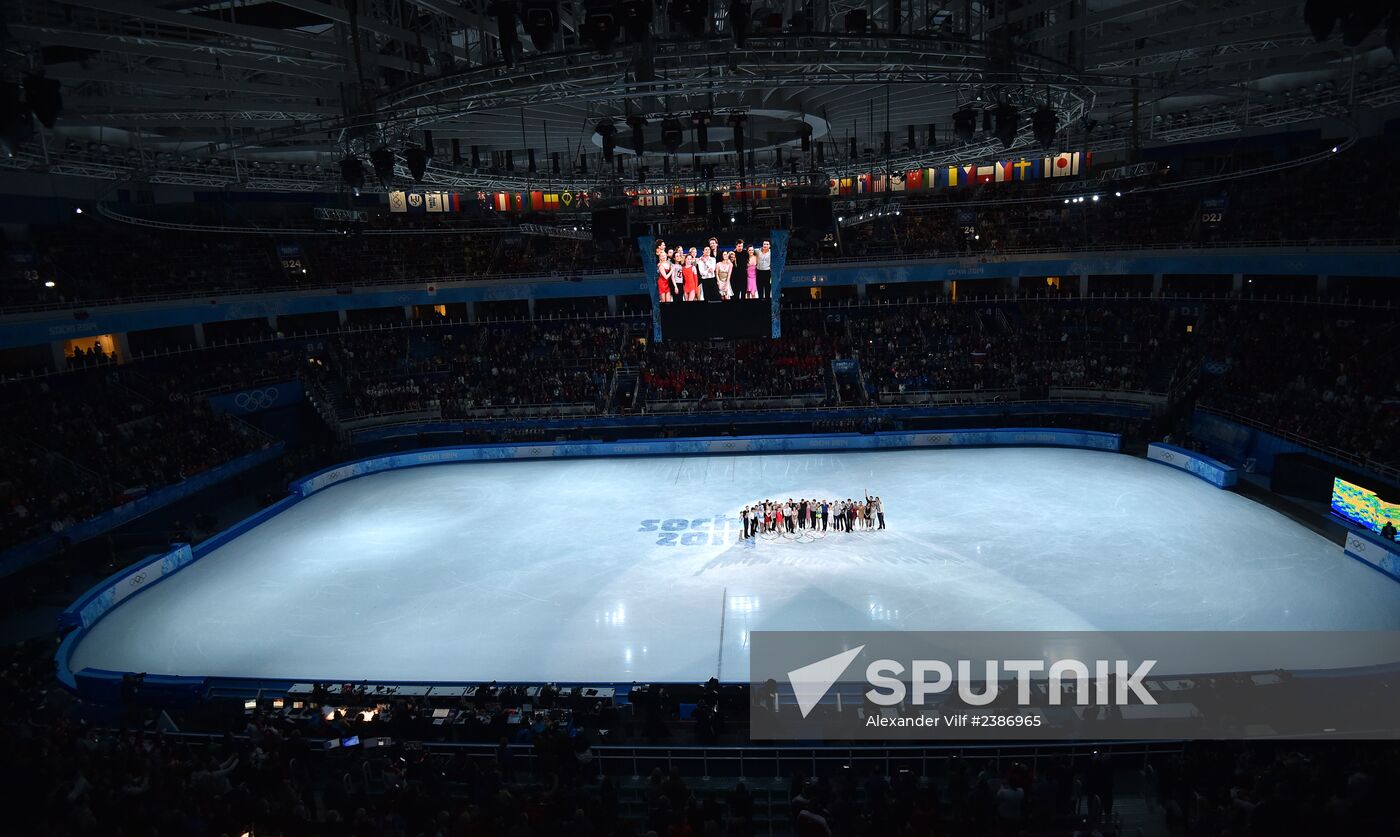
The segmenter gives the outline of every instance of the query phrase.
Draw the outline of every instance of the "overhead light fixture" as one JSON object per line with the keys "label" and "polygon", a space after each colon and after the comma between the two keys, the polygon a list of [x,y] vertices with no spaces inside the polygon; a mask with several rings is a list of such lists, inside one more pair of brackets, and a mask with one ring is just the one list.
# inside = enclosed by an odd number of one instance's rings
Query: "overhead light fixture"
{"label": "overhead light fixture", "polygon": [[994,129],[993,134],[1003,147],[1009,148],[1014,142],[1018,127],[1019,115],[1017,108],[1012,105],[1004,103],[997,106],[993,111],[994,121]]}
{"label": "overhead light fixture", "polygon": [[619,31],[619,23],[612,0],[585,0],[585,17],[582,36],[600,52],[611,52]]}
{"label": "overhead light fixture", "polygon": [[671,22],[693,37],[700,37],[705,34],[706,26],[706,19],[709,7],[708,0],[670,0],[668,7],[668,17]]}
{"label": "overhead light fixture", "polygon": [[745,48],[753,16],[752,4],[748,0],[730,0],[727,10],[727,21],[736,47],[740,49]]}
{"label": "overhead light fixture", "polygon": [[692,115],[692,119],[695,126],[696,136],[696,144],[699,151],[703,153],[708,150],[708,127],[713,119],[713,115],[707,112],[697,112]]}
{"label": "overhead light fixture", "polygon": [[650,34],[650,27],[653,17],[653,5],[652,0],[621,0],[617,3],[616,10],[622,31],[625,32],[627,40],[633,42],[644,42]]}
{"label": "overhead light fixture", "polygon": [[625,119],[631,131],[631,142],[634,153],[640,157],[645,153],[645,140],[644,131],[646,124],[646,119],[638,115],[630,115]]}
{"label": "overhead light fixture", "polygon": [[543,52],[549,51],[553,44],[554,37],[559,25],[559,0],[523,0],[521,7],[524,28],[536,50]]}
{"label": "overhead light fixture", "polygon": [[672,114],[667,114],[663,119],[661,129],[661,138],[663,146],[672,154],[679,150],[684,138],[684,129],[679,118]]}
{"label": "overhead light fixture", "polygon": [[377,176],[383,185],[388,186],[392,184],[395,165],[395,154],[386,146],[382,146],[370,153],[371,164]]}
{"label": "overhead light fixture", "polygon": [[515,3],[510,0],[498,0],[488,7],[488,12],[494,16],[499,44],[503,61],[507,67],[514,67],[517,54],[521,51],[517,31],[518,18]]}
{"label": "overhead light fixture", "polygon": [[1055,111],[1047,105],[1043,105],[1034,112],[1032,119],[1032,126],[1035,138],[1044,150],[1048,150],[1053,146],[1058,129],[1059,119]]}
{"label": "overhead light fixture", "polygon": [[362,188],[365,183],[365,172],[363,163],[356,156],[350,155],[341,160],[339,164],[342,179],[346,185],[354,189]]}
{"label": "overhead light fixture", "polygon": [[598,122],[595,128],[596,133],[600,136],[603,156],[605,162],[612,162],[615,145],[616,127],[611,120],[605,119]]}
{"label": "overhead light fixture", "polygon": [[971,142],[976,132],[977,118],[975,111],[969,103],[953,114],[954,133],[960,142],[967,143]]}
{"label": "overhead light fixture", "polygon": [[412,146],[404,150],[405,163],[414,182],[423,183],[428,163],[428,153],[422,147]]}

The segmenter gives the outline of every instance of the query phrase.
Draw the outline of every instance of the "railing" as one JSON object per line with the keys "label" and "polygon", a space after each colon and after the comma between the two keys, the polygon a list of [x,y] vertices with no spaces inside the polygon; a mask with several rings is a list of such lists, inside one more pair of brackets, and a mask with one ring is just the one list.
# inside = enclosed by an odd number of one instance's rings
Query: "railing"
{"label": "railing", "polygon": [[1360,468],[1374,472],[1393,481],[1400,481],[1400,468],[1393,464],[1380,462],[1317,441],[1312,439],[1227,410],[1200,405],[1196,405],[1197,410],[1263,431],[1300,446],[1326,455]]}
{"label": "railing", "polygon": [[789,257],[787,266],[822,264],[850,264],[868,262],[945,260],[951,261],[996,262],[1007,256],[1045,256],[1066,253],[1184,250],[1188,251],[1201,250],[1217,251],[1234,249],[1247,250],[1264,248],[1299,253],[1334,251],[1339,248],[1391,248],[1400,246],[1400,239],[1330,239],[1301,242],[1250,240],[1212,242],[1189,242],[1154,244],[1087,244],[1076,246],[1010,248],[977,253],[933,252],[906,252],[892,255],[848,256],[834,258],[796,259]]}

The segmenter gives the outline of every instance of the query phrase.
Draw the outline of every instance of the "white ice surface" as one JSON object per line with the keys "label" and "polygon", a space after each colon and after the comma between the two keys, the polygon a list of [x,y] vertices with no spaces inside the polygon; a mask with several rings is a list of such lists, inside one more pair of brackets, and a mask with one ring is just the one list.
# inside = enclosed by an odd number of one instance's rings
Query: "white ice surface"
{"label": "white ice surface", "polygon": [[[762,629],[1119,629],[1400,629],[1400,585],[1342,554],[1340,547],[1268,508],[1168,467],[1123,455],[1060,449],[979,449],[479,463],[436,465],[363,477],[322,491],[113,610],[77,646],[72,666],[163,673],[337,680],[688,681],[747,679],[749,632]],[[890,528],[884,532],[831,535],[814,542],[738,542],[737,526],[723,537],[685,527],[668,546],[661,522],[732,516],[746,503],[760,497],[855,497],[867,490],[883,497]]]}

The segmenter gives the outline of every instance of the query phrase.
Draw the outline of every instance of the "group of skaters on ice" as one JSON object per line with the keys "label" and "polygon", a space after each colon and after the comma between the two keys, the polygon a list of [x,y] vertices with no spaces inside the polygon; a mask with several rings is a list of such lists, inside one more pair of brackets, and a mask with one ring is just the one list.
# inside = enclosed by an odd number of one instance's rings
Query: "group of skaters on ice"
{"label": "group of skaters on ice", "polygon": [[826,532],[829,526],[833,530],[847,532],[886,528],[882,502],[879,497],[866,496],[864,500],[839,500],[809,499],[780,501],[766,500],[745,507],[740,515],[743,526],[743,538],[751,538],[761,534],[794,534],[801,530]]}

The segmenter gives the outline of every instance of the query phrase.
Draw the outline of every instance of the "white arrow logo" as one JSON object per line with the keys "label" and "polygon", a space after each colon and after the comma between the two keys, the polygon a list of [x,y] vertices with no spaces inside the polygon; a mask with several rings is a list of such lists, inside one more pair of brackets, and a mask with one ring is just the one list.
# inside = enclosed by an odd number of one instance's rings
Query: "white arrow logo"
{"label": "white arrow logo", "polygon": [[789,672],[788,678],[799,706],[802,716],[804,720],[826,694],[833,684],[837,682],[852,661],[866,647],[862,645]]}

